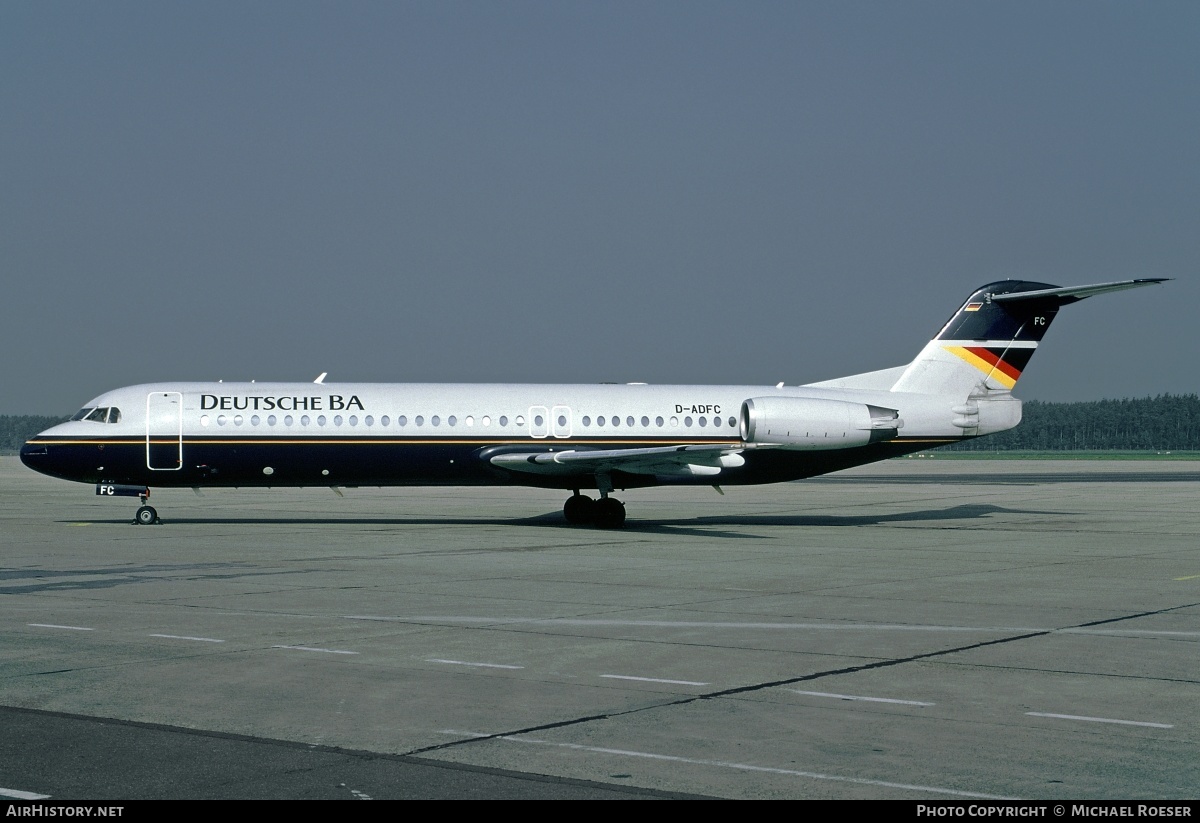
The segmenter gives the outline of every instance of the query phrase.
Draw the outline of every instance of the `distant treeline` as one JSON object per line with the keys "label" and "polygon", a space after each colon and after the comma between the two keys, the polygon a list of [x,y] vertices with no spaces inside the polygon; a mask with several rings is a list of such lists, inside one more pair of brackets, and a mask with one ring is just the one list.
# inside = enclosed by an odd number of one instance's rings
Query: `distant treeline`
{"label": "distant treeline", "polygon": [[1185,451],[1200,450],[1200,396],[1191,395],[1161,395],[1152,398],[1060,403],[1028,401],[1023,404],[1023,420],[1015,429],[947,447],[952,451],[1061,450],[1122,450]]}
{"label": "distant treeline", "polygon": [[[1200,450],[1200,396],[1192,395],[1162,395],[1151,398],[1062,403],[1028,401],[1023,404],[1023,421],[1015,429],[947,447],[953,451],[1058,450],[1161,450],[1184,451]],[[39,432],[66,419],[47,416],[0,416],[0,453],[16,453],[25,441]]]}
{"label": "distant treeline", "polygon": [[0,453],[7,454],[14,454],[19,452],[21,446],[28,439],[43,430],[69,419],[65,417],[25,415],[16,416],[0,415]]}

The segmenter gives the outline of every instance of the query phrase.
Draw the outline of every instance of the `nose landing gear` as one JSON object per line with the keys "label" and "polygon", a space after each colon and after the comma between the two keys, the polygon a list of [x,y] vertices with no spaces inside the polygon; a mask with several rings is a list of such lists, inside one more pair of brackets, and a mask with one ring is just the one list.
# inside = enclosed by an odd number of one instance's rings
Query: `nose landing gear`
{"label": "nose landing gear", "polygon": [[149,488],[145,488],[139,496],[142,505],[137,509],[133,522],[134,525],[157,525],[161,523],[155,508],[147,504],[150,491]]}
{"label": "nose landing gear", "polygon": [[134,522],[135,525],[150,525],[161,524],[156,509],[148,505],[143,505],[136,510]]}
{"label": "nose landing gear", "polygon": [[149,487],[101,482],[96,485],[96,495],[101,496],[138,497],[142,505],[137,509],[132,524],[137,525],[152,525],[160,523],[157,511],[147,503],[150,492]]}

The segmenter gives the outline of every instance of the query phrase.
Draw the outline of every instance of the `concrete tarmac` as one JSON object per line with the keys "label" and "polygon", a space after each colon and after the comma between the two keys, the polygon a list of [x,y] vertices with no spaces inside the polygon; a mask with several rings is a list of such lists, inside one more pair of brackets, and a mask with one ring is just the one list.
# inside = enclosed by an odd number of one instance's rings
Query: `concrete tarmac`
{"label": "concrete tarmac", "polygon": [[529,489],[346,489],[342,499],[325,489],[153,491],[163,526],[131,526],[136,500],[93,497],[93,488],[40,477],[6,456],[0,462],[0,726],[0,798],[287,797],[637,797],[984,799],[1195,799],[1200,782],[1200,464],[1188,462],[1069,462],[903,459],[799,483],[728,489],[650,489],[618,494],[630,510],[626,529],[606,531],[566,526],[558,493]]}

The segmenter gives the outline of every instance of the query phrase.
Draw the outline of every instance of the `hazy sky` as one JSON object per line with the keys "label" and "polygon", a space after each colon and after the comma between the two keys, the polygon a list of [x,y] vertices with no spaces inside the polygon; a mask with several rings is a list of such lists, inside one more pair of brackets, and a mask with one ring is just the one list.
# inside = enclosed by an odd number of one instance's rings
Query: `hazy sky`
{"label": "hazy sky", "polygon": [[308,380],[327,370],[331,381],[441,381],[763,383],[811,381],[907,363],[975,286],[1009,276],[1067,285],[1141,277],[1178,277],[1166,286],[1098,297],[1064,310],[1015,393],[1025,399],[1074,400],[1200,391],[1197,263],[1200,258],[1200,3],[1188,2],[576,2],[18,2],[0,3],[0,413],[70,413],[102,390],[167,379]]}

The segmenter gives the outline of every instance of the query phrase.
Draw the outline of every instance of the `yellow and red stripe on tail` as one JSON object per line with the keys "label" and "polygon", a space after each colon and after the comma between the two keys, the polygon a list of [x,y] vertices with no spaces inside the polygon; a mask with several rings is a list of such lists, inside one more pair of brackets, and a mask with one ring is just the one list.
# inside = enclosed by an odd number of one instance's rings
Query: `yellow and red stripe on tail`
{"label": "yellow and red stripe on tail", "polygon": [[1035,347],[1015,347],[1005,344],[997,346],[944,346],[946,350],[974,367],[984,374],[987,381],[993,380],[1005,389],[1012,389],[1020,377],[1024,368],[1032,357]]}

